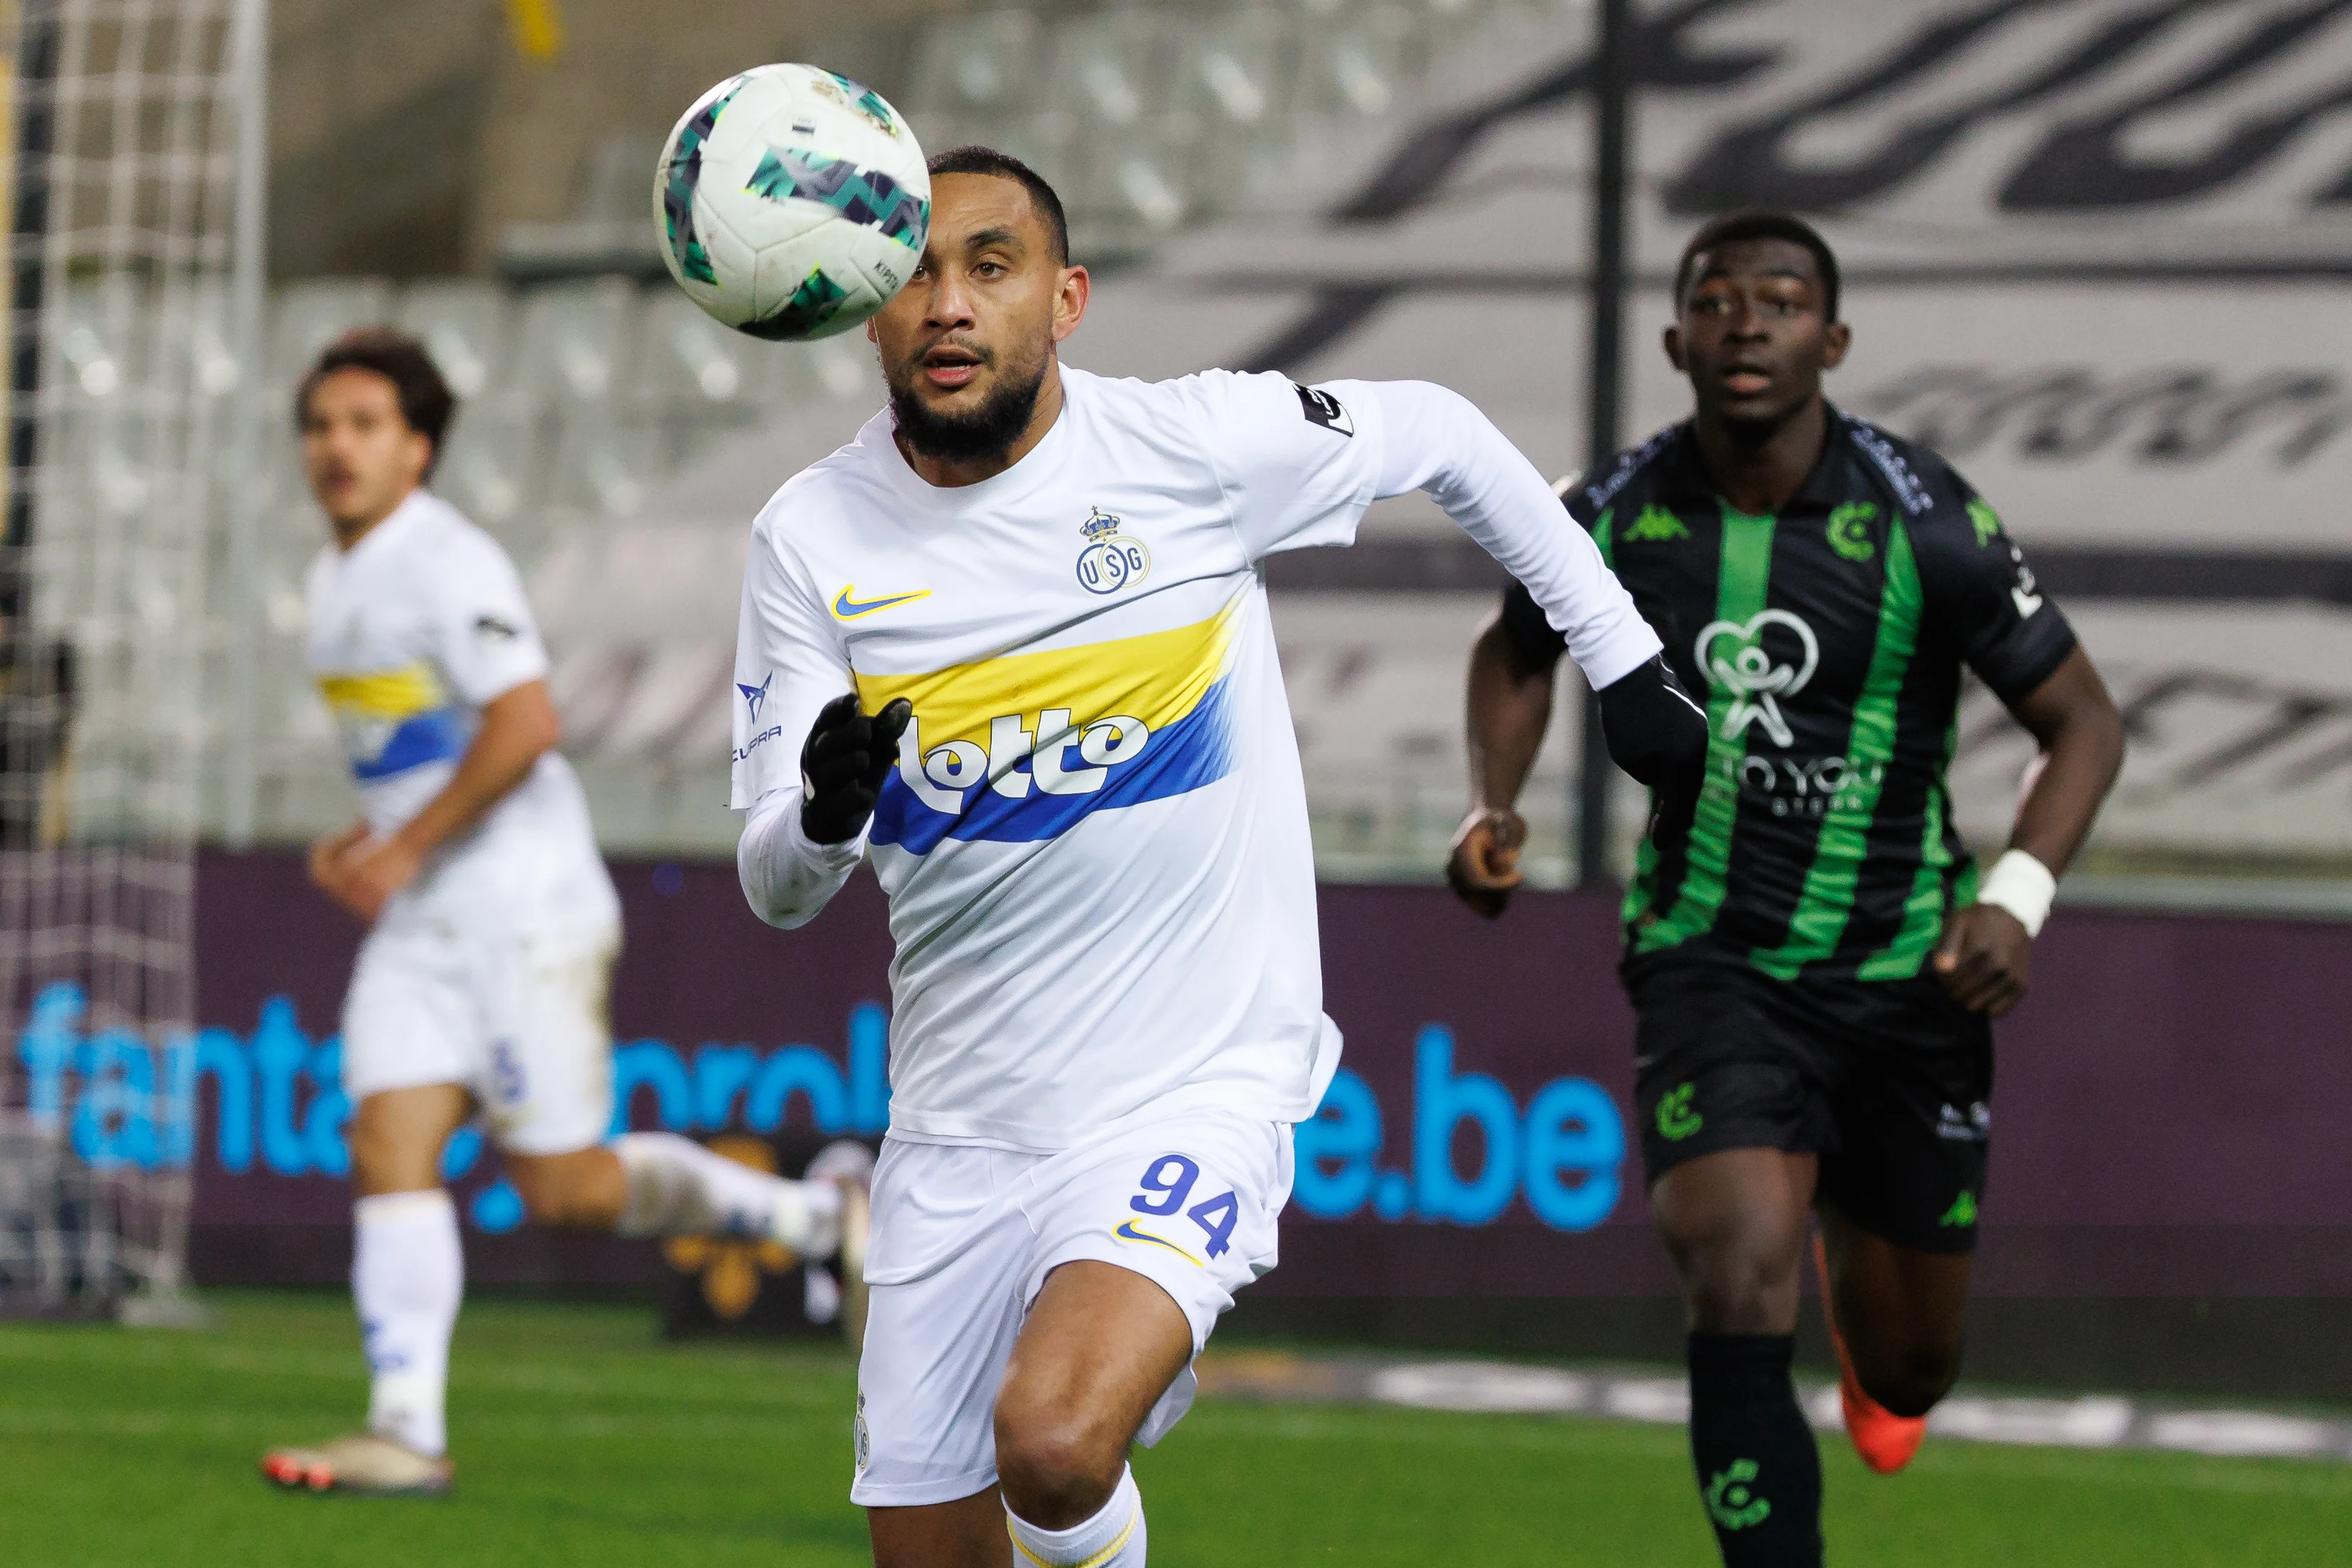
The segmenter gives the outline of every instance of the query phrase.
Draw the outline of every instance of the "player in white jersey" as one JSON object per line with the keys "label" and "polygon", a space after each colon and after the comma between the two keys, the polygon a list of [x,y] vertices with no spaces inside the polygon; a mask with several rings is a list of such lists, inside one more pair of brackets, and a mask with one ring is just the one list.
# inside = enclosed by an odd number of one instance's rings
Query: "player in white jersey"
{"label": "player in white jersey", "polygon": [[[334,530],[306,580],[307,659],[340,728],[361,797],[361,819],[311,852],[318,885],[369,926],[344,1004],[342,1058],[355,1193],[353,1290],[373,1381],[366,1431],[314,1448],[273,1450],[264,1473],[285,1486],[391,1493],[437,1493],[451,1483],[443,1412],[447,1350],[463,1286],[458,1224],[437,1166],[449,1134],[479,1113],[533,1221],[637,1236],[715,1232],[770,1239],[814,1260],[839,1252],[851,1282],[863,1248],[865,1150],[834,1145],[804,1181],[779,1181],[667,1134],[611,1134],[614,1110],[605,985],[620,943],[619,903],[599,856],[579,783],[560,753],[545,654],[514,568],[496,543],[425,486],[455,404],[433,362],[412,339],[364,329],[331,344],[301,386],[296,408],[310,484]],[[863,1332],[860,1288],[844,1304],[852,1334]]]}
{"label": "player in white jersey", "polygon": [[933,159],[933,219],[920,268],[870,327],[892,395],[855,442],[786,483],[754,526],[740,628],[733,804],[748,813],[738,863],[754,911],[787,928],[812,918],[863,858],[888,892],[894,940],[890,1128],[877,1173],[853,1482],[882,1568],[1018,1563],[1137,1568],[1147,1537],[1127,1451],[1168,1431],[1192,1400],[1191,1363],[1235,1291],[1276,1264],[1277,1218],[1292,1181],[1290,1124],[1311,1115],[1338,1062],[1339,1037],[1323,1011],[1307,806],[1260,564],[1276,550],[1347,543],[1372,498],[1423,488],[1532,590],[1604,698],[1612,750],[1639,776],[1695,785],[1706,723],[1664,672],[1657,640],[1535,469],[1463,398],[1423,382],[1297,384],[1281,376],[1213,372],[1161,383],[1108,380],[1059,365],[1055,345],[1078,325],[1088,298],[1051,189],[1017,161],[971,147]]}

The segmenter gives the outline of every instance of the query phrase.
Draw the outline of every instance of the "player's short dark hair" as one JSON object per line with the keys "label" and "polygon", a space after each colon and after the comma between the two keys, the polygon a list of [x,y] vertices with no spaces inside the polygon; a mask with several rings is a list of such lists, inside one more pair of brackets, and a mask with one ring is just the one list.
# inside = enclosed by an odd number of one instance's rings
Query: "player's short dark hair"
{"label": "player's short dark hair", "polygon": [[425,436],[434,449],[426,472],[438,459],[446,434],[456,411],[457,400],[436,363],[418,339],[388,328],[364,327],[348,330],[326,345],[297,389],[293,412],[298,432],[307,419],[310,399],[318,385],[330,375],[346,369],[361,369],[383,376],[394,384],[403,418],[411,429]]}
{"label": "player's short dark hair", "polygon": [[1057,266],[1069,265],[1068,227],[1064,205],[1050,183],[1027,164],[1012,155],[983,146],[968,143],[931,156],[927,162],[927,171],[933,179],[944,174],[985,174],[1015,181],[1026,190],[1049,232]]}
{"label": "player's short dark hair", "polygon": [[1799,245],[1812,253],[1822,279],[1825,320],[1838,320],[1840,287],[1839,265],[1825,240],[1811,225],[1786,210],[1756,208],[1723,214],[1703,225],[1684,247],[1675,275],[1674,297],[1677,311],[1692,282],[1695,267],[1703,254],[1737,241],[1776,239]]}

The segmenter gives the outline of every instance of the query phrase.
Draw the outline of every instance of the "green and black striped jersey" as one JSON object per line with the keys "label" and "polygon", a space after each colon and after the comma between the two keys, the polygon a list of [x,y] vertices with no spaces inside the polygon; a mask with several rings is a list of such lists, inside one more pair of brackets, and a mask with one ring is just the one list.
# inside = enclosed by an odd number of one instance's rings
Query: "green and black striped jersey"
{"label": "green and black striped jersey", "polygon": [[[2027,695],[2071,653],[2076,639],[1989,506],[1935,454],[1832,409],[1824,451],[1801,489],[1773,516],[1746,516],[1707,482],[1687,423],[1627,452],[1565,497],[1661,638],[1676,674],[1693,694],[1705,693],[1712,733],[1706,783],[1686,836],[1642,844],[1625,904],[1629,957],[1678,950],[1738,957],[1772,976],[1900,979],[1916,976],[1937,941],[1947,909],[1974,897],[1975,871],[1953,826],[1947,786],[1963,665],[2008,703]],[[1550,668],[1563,644],[1522,587],[1506,593],[1504,625],[1523,668]]]}

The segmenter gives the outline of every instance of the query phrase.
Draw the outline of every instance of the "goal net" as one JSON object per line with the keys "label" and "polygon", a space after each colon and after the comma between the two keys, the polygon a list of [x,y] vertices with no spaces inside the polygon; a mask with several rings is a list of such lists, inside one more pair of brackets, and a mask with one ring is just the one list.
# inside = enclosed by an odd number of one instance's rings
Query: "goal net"
{"label": "goal net", "polygon": [[206,716],[231,643],[206,594],[227,529],[240,403],[236,256],[240,106],[257,76],[259,0],[20,0],[0,11],[12,48],[8,210],[12,213],[5,532],[0,536],[0,998],[8,1031],[0,1070],[0,1312],[98,1312],[169,1320],[183,1299],[194,1105],[194,847]]}

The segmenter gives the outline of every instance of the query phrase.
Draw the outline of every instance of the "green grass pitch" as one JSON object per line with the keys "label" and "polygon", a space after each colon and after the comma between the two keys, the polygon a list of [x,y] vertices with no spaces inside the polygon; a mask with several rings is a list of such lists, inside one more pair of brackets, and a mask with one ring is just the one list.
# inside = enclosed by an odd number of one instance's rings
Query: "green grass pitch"
{"label": "green grass pitch", "polygon": [[[354,1424],[364,1393],[349,1303],[329,1293],[218,1293],[213,1330],[193,1333],[37,1324],[0,1324],[0,1562],[11,1566],[514,1564],[845,1565],[865,1562],[863,1519],[845,1500],[854,1381],[845,1355],[827,1349],[661,1344],[646,1310],[489,1301],[470,1304],[457,1336],[450,1397],[457,1495],[437,1501],[373,1501],[278,1494],[257,1473],[264,1447],[327,1436]],[[1205,1401],[1138,1469],[1150,1509],[1154,1561],[1168,1565],[1514,1563],[1706,1566],[1714,1562],[1677,1430],[1574,1420]],[[1834,1440],[1823,1443],[1832,1563],[2012,1568],[2352,1563],[2352,1466],[1932,1444],[1907,1475],[1871,1478]]]}

